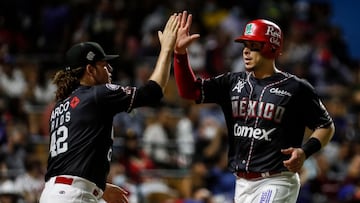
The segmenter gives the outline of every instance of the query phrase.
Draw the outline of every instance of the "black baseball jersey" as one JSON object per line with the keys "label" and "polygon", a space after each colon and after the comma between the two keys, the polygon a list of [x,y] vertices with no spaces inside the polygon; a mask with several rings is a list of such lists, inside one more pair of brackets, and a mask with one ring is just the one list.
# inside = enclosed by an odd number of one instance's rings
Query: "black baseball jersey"
{"label": "black baseball jersey", "polygon": [[273,76],[263,79],[256,79],[250,72],[240,72],[236,73],[229,73],[205,80],[197,79],[201,89],[201,98],[196,103],[216,103],[220,105],[224,113],[229,137],[229,151],[228,155],[229,163],[229,169],[232,171],[249,171],[254,172],[287,171],[282,162],[290,157],[281,153],[281,150],[289,147],[300,147],[302,144],[305,128],[315,129],[328,126],[333,122],[312,86],[308,82],[288,73],[282,72],[277,72]]}
{"label": "black baseball jersey", "polygon": [[141,88],[131,87],[124,87],[113,84],[107,84],[95,86],[80,86],[66,99],[57,103],[52,111],[50,119],[50,146],[47,172],[45,176],[46,181],[51,177],[59,175],[72,175],[81,177],[91,181],[104,190],[109,169],[111,158],[113,140],[112,137],[112,126],[113,116],[119,112],[128,112],[135,108],[141,106],[157,104],[163,96],[161,88],[157,83],[150,81],[147,85]]}

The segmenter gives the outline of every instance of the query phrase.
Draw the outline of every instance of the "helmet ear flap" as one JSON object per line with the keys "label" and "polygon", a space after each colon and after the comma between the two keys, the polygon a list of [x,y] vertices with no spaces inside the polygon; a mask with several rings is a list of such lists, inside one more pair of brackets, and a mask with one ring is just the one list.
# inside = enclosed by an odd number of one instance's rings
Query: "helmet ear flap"
{"label": "helmet ear flap", "polygon": [[268,58],[272,59],[277,57],[278,55],[278,51],[279,51],[277,47],[269,43],[265,43],[263,48],[260,53],[265,57]]}

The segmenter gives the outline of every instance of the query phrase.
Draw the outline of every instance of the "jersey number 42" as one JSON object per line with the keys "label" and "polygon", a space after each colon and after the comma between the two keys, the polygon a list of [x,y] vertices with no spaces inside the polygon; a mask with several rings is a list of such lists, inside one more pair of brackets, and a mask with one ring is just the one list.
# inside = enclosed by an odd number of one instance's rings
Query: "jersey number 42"
{"label": "jersey number 42", "polygon": [[66,152],[68,149],[68,145],[67,141],[68,135],[68,128],[65,126],[60,126],[57,130],[52,133],[51,136],[50,151],[51,157],[54,157],[58,155],[59,154]]}

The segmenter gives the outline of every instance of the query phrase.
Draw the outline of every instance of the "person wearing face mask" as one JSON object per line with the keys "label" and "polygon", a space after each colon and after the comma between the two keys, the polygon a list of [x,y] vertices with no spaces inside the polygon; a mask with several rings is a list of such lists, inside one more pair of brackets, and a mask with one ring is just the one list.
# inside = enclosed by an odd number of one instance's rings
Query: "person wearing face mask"
{"label": "person wearing face mask", "polygon": [[111,77],[112,68],[110,62],[118,57],[117,55],[107,55],[99,44],[95,42],[82,42],[71,47],[66,53],[65,57],[66,61],[65,68],[57,72],[54,78],[54,82],[57,86],[56,97],[56,103],[51,113],[49,124],[50,143],[47,170],[45,177],[45,185],[40,198],[40,203],[65,203],[98,202],[103,199],[108,203],[128,202],[127,193],[120,187],[106,182],[109,171],[112,154],[113,134],[113,118],[116,113],[123,112],[129,112],[136,107],[157,105],[162,97],[169,78],[170,72],[171,57],[175,43],[177,30],[179,26],[179,18],[177,14],[173,14],[169,18],[163,31],[157,31],[161,48],[155,68],[147,83],[140,87],[126,87],[116,84],[112,84]]}
{"label": "person wearing face mask", "polygon": [[[323,148],[330,140],[334,133],[334,126],[333,121],[312,85],[303,79],[289,73],[281,71],[276,65],[275,60],[282,52],[283,34],[279,26],[273,22],[265,19],[257,19],[249,21],[244,28],[243,32],[235,41],[243,44],[243,57],[245,70],[240,72],[230,72],[209,78],[196,78],[188,61],[187,48],[195,40],[199,38],[200,34],[189,34],[193,16],[184,11],[182,15],[174,52],[174,72],[179,94],[183,98],[195,101],[197,103],[216,103],[222,108],[226,120],[228,140],[228,168],[236,177],[234,203],[266,202],[271,203],[296,203],[300,187],[300,182],[298,173],[302,167],[305,160]],[[306,129],[310,129],[309,137],[304,137]]]}

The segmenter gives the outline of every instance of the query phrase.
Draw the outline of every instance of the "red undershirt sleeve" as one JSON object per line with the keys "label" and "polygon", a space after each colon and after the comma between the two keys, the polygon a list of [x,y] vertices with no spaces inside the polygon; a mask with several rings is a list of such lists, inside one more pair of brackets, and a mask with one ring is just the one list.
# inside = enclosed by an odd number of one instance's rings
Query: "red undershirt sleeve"
{"label": "red undershirt sleeve", "polygon": [[178,90],[180,96],[186,99],[197,100],[200,98],[201,92],[200,87],[196,82],[196,78],[194,73],[192,70],[188,60],[188,55],[186,54],[174,54],[174,73],[177,86]]}

